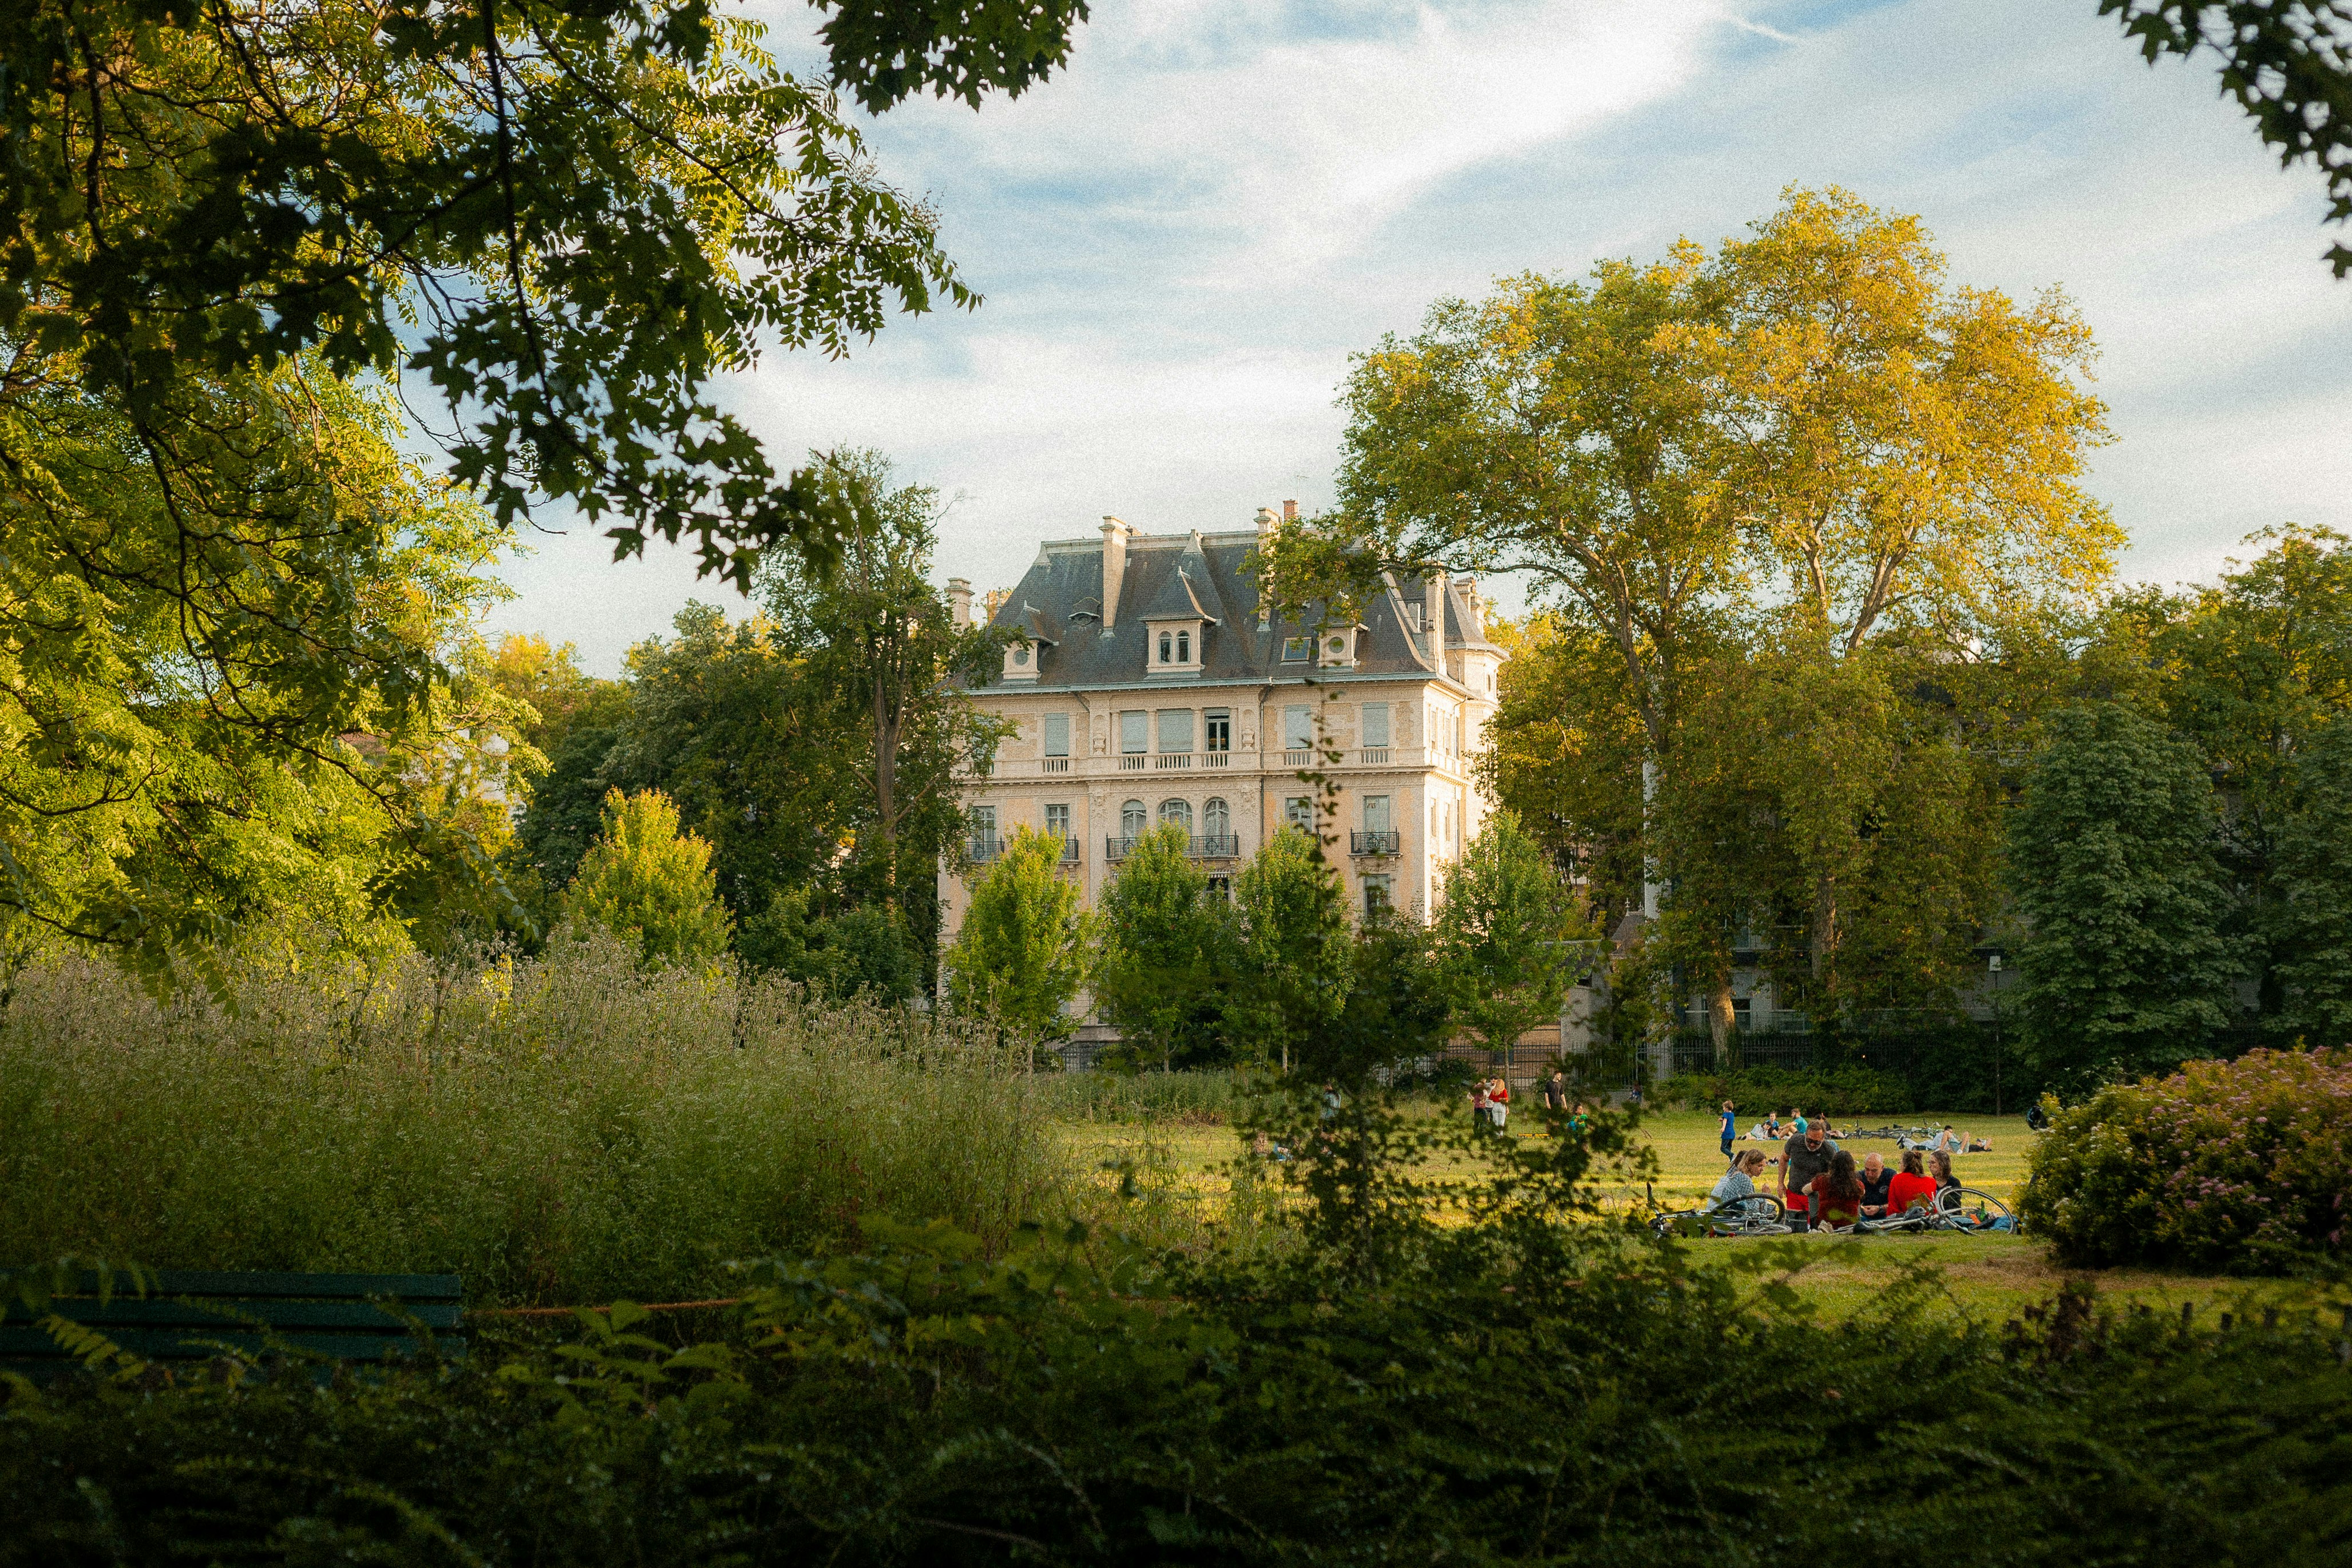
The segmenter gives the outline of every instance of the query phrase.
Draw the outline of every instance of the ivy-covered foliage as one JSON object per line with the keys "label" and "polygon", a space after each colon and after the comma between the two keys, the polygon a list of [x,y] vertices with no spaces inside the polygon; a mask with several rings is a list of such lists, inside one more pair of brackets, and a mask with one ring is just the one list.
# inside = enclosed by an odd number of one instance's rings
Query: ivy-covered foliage
{"label": "ivy-covered foliage", "polygon": [[2347,1194],[2352,1194],[2352,1048],[2310,1052],[2255,1051],[2233,1062],[2195,1062],[2170,1078],[2107,1088],[2082,1105],[2063,1110],[2034,1150],[2020,1212],[2036,1233],[2049,1237],[2060,1260],[2075,1266],[2151,1265],[2247,1274],[2287,1272],[2346,1256]]}

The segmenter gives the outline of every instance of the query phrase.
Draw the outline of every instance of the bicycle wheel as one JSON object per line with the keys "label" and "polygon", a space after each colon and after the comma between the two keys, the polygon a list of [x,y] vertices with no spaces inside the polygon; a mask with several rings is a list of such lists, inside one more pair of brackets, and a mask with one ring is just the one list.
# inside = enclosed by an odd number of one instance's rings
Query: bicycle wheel
{"label": "bicycle wheel", "polygon": [[1718,1237],[1735,1237],[1790,1234],[1784,1207],[1779,1197],[1759,1194],[1733,1201],[1706,1215],[1706,1234]]}
{"label": "bicycle wheel", "polygon": [[2017,1227],[2010,1210],[2002,1201],[1978,1189],[1962,1187],[1940,1189],[1935,1199],[1934,1225],[1937,1229],[1971,1234],[2012,1234]]}

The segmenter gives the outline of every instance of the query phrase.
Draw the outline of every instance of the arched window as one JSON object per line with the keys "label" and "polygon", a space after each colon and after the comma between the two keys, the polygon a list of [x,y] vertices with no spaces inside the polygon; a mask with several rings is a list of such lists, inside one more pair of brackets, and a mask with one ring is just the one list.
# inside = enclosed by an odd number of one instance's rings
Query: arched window
{"label": "arched window", "polygon": [[1189,803],[1180,799],[1171,799],[1161,802],[1159,807],[1159,821],[1163,826],[1175,825],[1190,837],[1192,825],[1192,811]]}
{"label": "arched window", "polygon": [[1143,801],[1131,799],[1124,803],[1121,811],[1121,836],[1130,838],[1139,837],[1148,831],[1149,823],[1147,810]]}
{"label": "arched window", "polygon": [[1191,662],[1191,633],[1187,631],[1181,631],[1176,635],[1177,662],[1187,663]]}
{"label": "arched window", "polygon": [[1230,816],[1227,802],[1221,797],[1212,797],[1204,803],[1202,816],[1202,830],[1205,835],[1213,837],[1223,837],[1230,833]]}
{"label": "arched window", "polygon": [[1170,634],[1163,631],[1159,637],[1159,662],[1164,665],[1171,662],[1171,637]]}

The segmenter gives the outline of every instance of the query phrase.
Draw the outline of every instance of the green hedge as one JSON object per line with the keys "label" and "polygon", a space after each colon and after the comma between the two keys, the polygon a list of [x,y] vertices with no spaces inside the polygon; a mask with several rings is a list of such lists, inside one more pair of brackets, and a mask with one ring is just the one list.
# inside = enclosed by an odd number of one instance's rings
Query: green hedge
{"label": "green hedge", "polygon": [[1915,1109],[1915,1099],[1907,1083],[1899,1077],[1863,1067],[1824,1070],[1752,1068],[1722,1072],[1677,1074],[1659,1081],[1654,1097],[1661,1102],[1715,1111],[1727,1099],[1738,1105],[1742,1129],[1769,1110],[1801,1106],[1806,1112],[1843,1118],[1902,1114]]}
{"label": "green hedge", "polygon": [[904,1237],[861,1255],[772,1268],[716,1336],[680,1353],[620,1310],[559,1354],[478,1346],[470,1363],[314,1388],[305,1374],[0,1392],[0,1561],[58,1568],[166,1562],[489,1565],[1339,1563],[1758,1564],[1827,1556],[1887,1563],[1966,1558],[1973,1568],[2342,1563],[2352,1552],[2352,1382],[2327,1326],[2183,1330],[2179,1318],[2107,1317],[2077,1294],[2000,1331],[1928,1316],[1932,1281],[1900,1287],[1837,1334],[1650,1247],[1521,1230],[1439,1237],[1412,1267],[1366,1290],[1310,1266],[1174,1272],[1097,1238],[1073,1237],[988,1264],[967,1238]]}
{"label": "green hedge", "polygon": [[2352,1047],[2307,1052],[2257,1050],[2235,1060],[2195,1062],[2171,1077],[2104,1089],[2084,1104],[2057,1112],[2051,1131],[2036,1143],[2020,1198],[2021,1215],[2065,1263],[2082,1267],[2139,1264],[2242,1273],[2290,1273],[2346,1256],[2347,1194],[2352,1192]]}

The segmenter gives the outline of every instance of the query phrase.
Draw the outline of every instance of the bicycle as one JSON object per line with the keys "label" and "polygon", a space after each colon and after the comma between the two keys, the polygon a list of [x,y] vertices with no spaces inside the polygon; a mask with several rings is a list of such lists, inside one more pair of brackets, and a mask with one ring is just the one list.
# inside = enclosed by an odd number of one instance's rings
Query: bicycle
{"label": "bicycle", "polygon": [[2016,1220],[2005,1202],[1978,1189],[1958,1187],[1940,1189],[1929,1203],[1884,1219],[1857,1221],[1854,1230],[1870,1234],[1963,1234],[1971,1235],[2016,1234]]}
{"label": "bicycle", "polygon": [[1695,1210],[1658,1212],[1653,1186],[1650,1190],[1650,1204],[1654,1212],[1648,1223],[1652,1234],[1660,1239],[1678,1236],[1687,1238],[1783,1236],[1793,1233],[1780,1198],[1762,1193],[1717,1204],[1713,1200]]}

